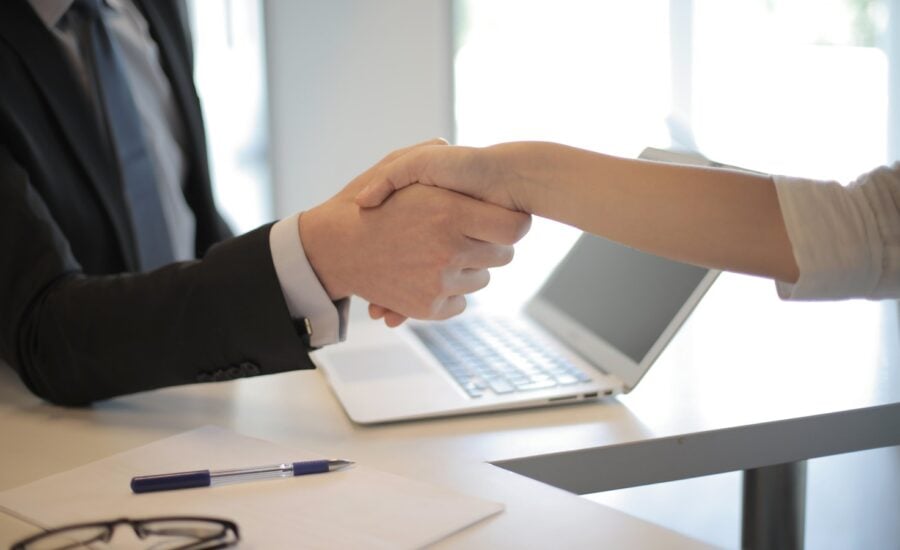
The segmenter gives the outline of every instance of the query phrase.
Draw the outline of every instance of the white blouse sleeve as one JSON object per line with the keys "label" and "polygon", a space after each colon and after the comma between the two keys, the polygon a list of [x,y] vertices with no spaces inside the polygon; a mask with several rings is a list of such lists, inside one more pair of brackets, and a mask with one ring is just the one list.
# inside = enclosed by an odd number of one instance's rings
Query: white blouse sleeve
{"label": "white blouse sleeve", "polygon": [[900,297],[900,161],[889,167],[881,167],[863,175],[846,187],[834,181],[821,181],[779,176],[774,177],[779,202],[800,274],[796,284],[776,283],[779,295],[785,299],[808,300],[826,300],[856,298],[880,299]]}

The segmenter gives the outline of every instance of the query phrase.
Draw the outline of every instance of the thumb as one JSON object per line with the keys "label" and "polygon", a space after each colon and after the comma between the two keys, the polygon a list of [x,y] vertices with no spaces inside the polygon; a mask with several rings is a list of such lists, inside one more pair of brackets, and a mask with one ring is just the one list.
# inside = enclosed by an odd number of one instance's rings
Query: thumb
{"label": "thumb", "polygon": [[378,206],[394,192],[418,181],[417,158],[416,152],[410,152],[390,162],[376,171],[370,182],[355,196],[355,201],[360,207],[369,208]]}
{"label": "thumb", "polygon": [[442,140],[438,142],[434,140],[410,148],[396,156],[391,155],[376,171],[368,183],[355,197],[355,201],[360,207],[367,208],[378,206],[394,192],[419,181],[422,175],[421,165],[429,158],[426,153],[430,150],[442,149],[446,146],[446,142]]}
{"label": "thumb", "polygon": [[355,200],[356,204],[364,208],[368,208],[375,207],[379,205],[396,190],[403,187],[405,185],[395,186],[390,179],[379,176],[376,180],[371,182],[361,191],[356,195]]}

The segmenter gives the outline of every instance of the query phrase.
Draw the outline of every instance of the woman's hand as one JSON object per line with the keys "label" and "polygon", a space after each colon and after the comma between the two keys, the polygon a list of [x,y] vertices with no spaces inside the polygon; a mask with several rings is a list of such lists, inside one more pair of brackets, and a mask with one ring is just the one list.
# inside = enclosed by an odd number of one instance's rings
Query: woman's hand
{"label": "woman's hand", "polygon": [[504,162],[504,152],[496,147],[485,148],[439,145],[426,145],[409,150],[375,171],[367,185],[356,197],[357,205],[364,207],[376,207],[394,192],[415,183],[445,188],[487,202],[513,210],[524,211],[514,192],[515,180],[514,174]]}

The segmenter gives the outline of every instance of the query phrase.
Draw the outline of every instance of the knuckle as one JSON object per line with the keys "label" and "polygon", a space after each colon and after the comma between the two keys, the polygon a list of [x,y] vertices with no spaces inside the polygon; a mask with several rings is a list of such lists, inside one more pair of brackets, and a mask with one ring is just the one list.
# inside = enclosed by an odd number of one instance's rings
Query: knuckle
{"label": "knuckle", "polygon": [[514,258],[515,252],[514,246],[502,246],[498,251],[497,266],[504,266],[510,264]]}
{"label": "knuckle", "polygon": [[443,303],[435,318],[439,320],[443,320],[451,318],[462,313],[466,309],[467,303],[466,298],[460,295],[456,295],[449,298]]}
{"label": "knuckle", "polygon": [[503,244],[513,245],[526,235],[531,226],[531,215],[516,212],[512,220],[506,227],[506,234],[507,240]]}
{"label": "knuckle", "polygon": [[437,300],[442,297],[444,293],[445,285],[442,278],[435,278],[432,282],[429,289],[429,296],[432,301]]}
{"label": "knuckle", "polygon": [[425,305],[421,310],[418,319],[428,320],[435,319],[435,314],[436,308],[432,305]]}
{"label": "knuckle", "polygon": [[517,241],[526,235],[530,229],[532,224],[532,217],[530,214],[520,213],[520,217],[518,234]]}
{"label": "knuckle", "polygon": [[458,315],[464,312],[467,306],[467,301],[465,297],[460,295],[461,296],[455,296],[450,309],[450,317]]}
{"label": "knuckle", "polygon": [[392,151],[382,158],[379,164],[385,164],[390,162],[398,158],[407,152],[408,148],[397,149]]}
{"label": "knuckle", "polygon": [[440,299],[433,302],[432,307],[430,314],[430,318],[438,320],[445,319],[449,316],[446,315],[447,305],[449,301],[446,297]]}
{"label": "knuckle", "polygon": [[459,246],[456,246],[452,243],[447,242],[440,244],[436,242],[432,249],[432,264],[436,270],[443,271],[458,264],[461,260],[463,253]]}
{"label": "knuckle", "polygon": [[446,228],[452,224],[458,217],[456,210],[452,202],[447,203],[439,202],[432,203],[432,211],[429,216],[434,227],[440,231],[446,231]]}
{"label": "knuckle", "polygon": [[441,272],[452,263],[454,255],[450,249],[443,247],[437,246],[431,251],[428,263],[432,272]]}
{"label": "knuckle", "polygon": [[529,231],[531,224],[531,216],[520,212],[505,211],[501,216],[496,218],[493,224],[493,230],[495,238],[491,239],[498,244],[511,245],[519,241]]}
{"label": "knuckle", "polygon": [[434,307],[434,303],[439,300],[444,296],[446,287],[445,278],[442,273],[436,273],[427,279],[424,290],[425,290],[425,302],[429,303],[429,307]]}
{"label": "knuckle", "polygon": [[475,290],[480,290],[488,286],[491,279],[491,275],[489,271],[485,269],[486,270],[480,270],[478,276]]}
{"label": "knuckle", "polygon": [[434,310],[434,302],[431,300],[423,299],[414,306],[411,311],[411,316],[417,319],[423,319],[425,320],[433,318]]}

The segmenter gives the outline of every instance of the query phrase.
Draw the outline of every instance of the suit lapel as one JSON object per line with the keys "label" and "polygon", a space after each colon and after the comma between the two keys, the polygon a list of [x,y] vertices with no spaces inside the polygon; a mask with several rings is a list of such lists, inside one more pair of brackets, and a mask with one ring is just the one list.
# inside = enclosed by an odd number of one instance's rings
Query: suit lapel
{"label": "suit lapel", "polygon": [[83,168],[96,192],[114,228],[120,248],[127,265],[136,266],[130,221],[116,170],[105,150],[105,142],[97,126],[92,107],[86,99],[61,47],[26,2],[19,0],[0,0],[5,4],[1,10],[5,14],[0,19],[0,32],[20,57],[57,121],[66,140]]}

